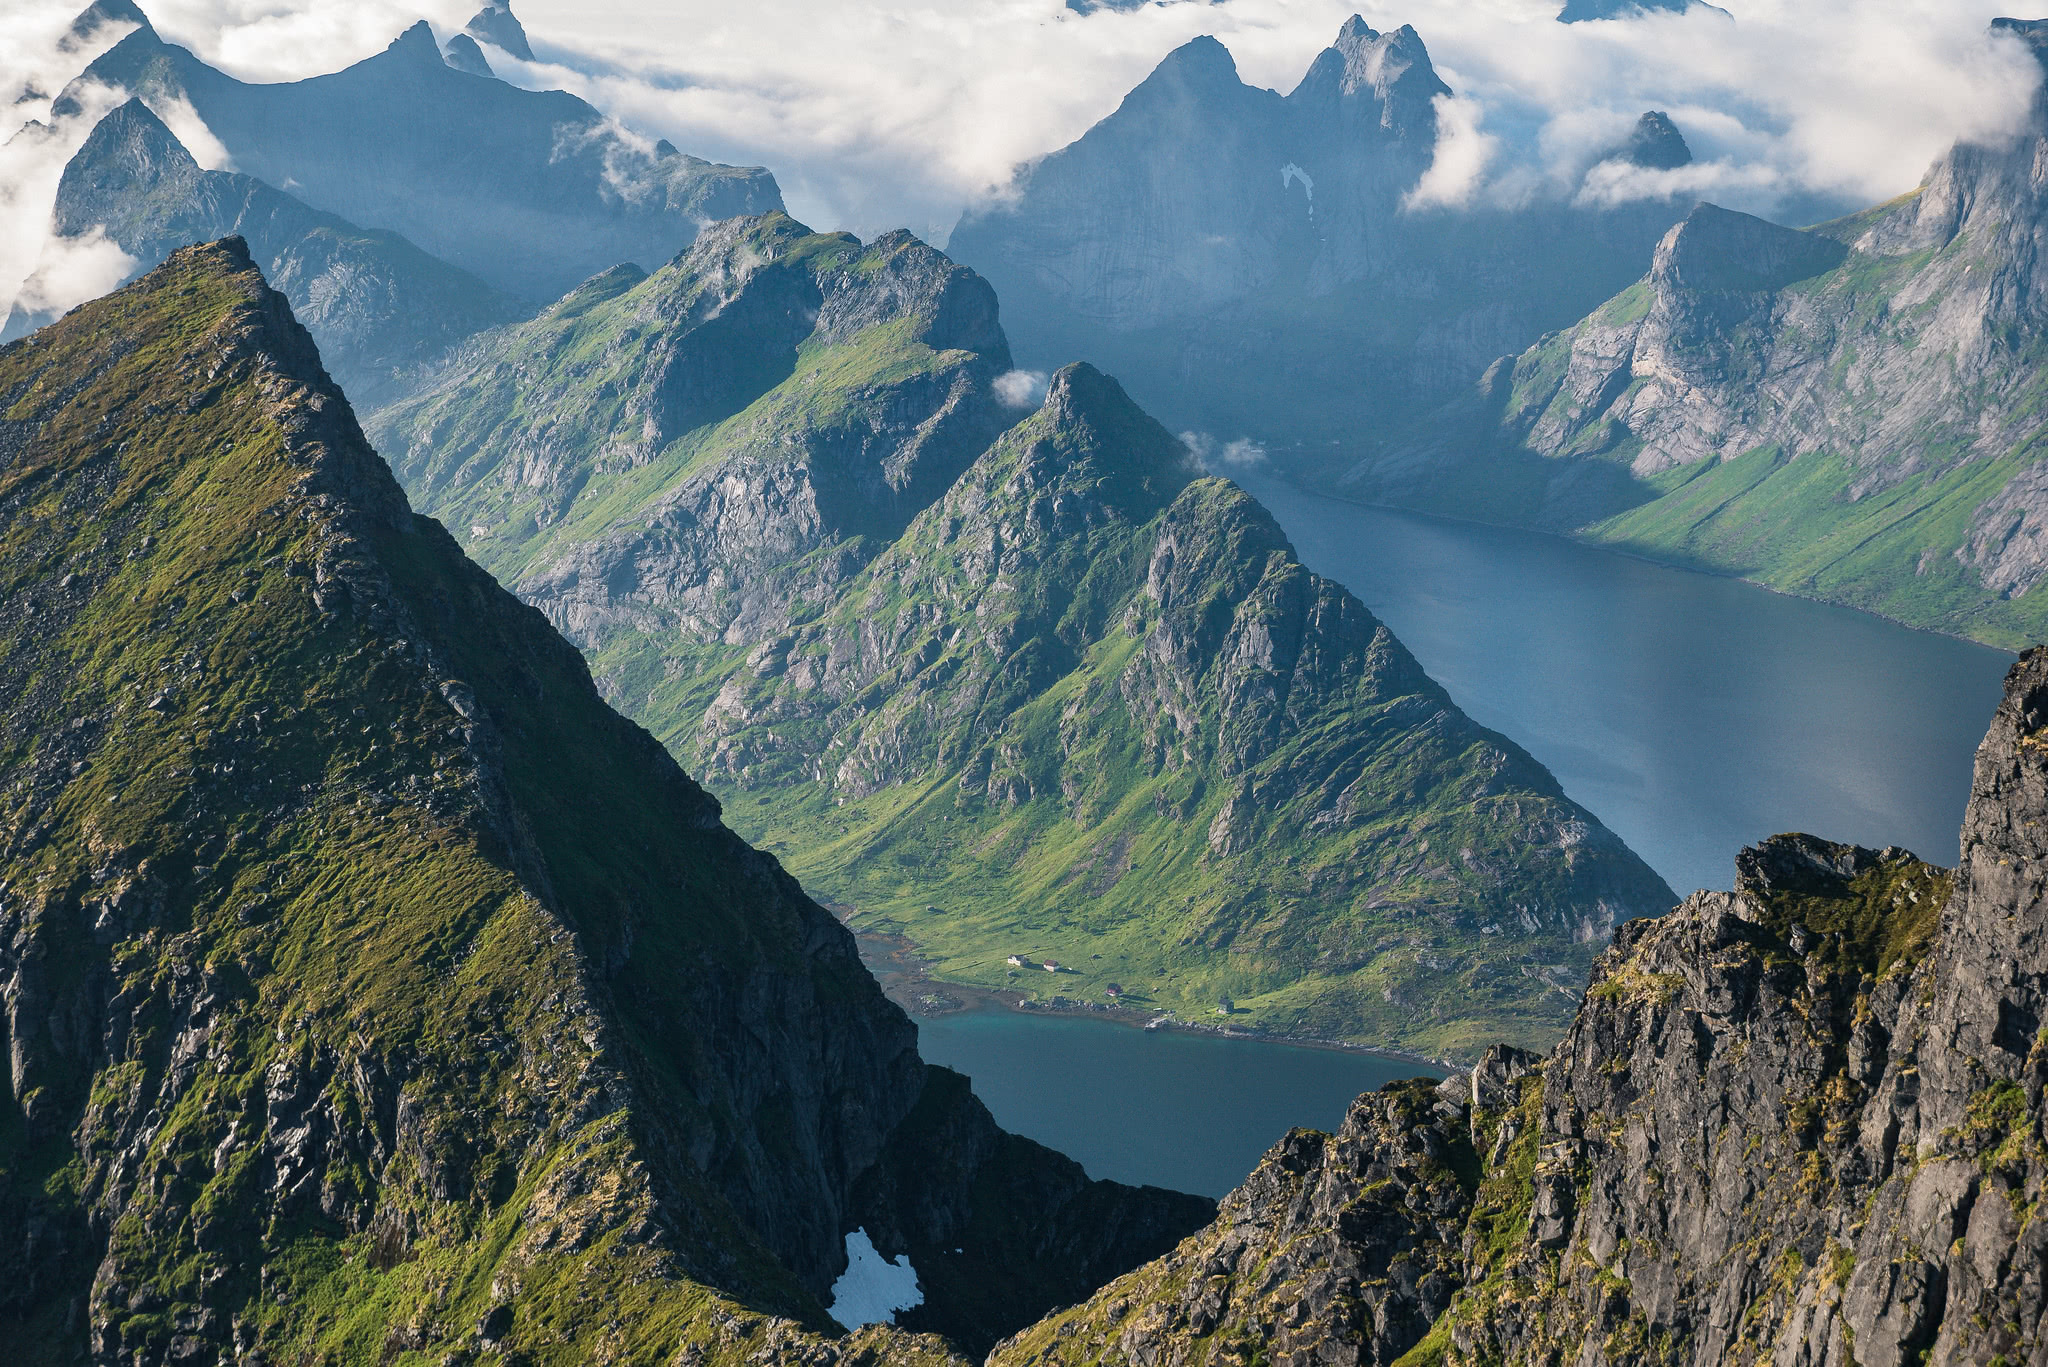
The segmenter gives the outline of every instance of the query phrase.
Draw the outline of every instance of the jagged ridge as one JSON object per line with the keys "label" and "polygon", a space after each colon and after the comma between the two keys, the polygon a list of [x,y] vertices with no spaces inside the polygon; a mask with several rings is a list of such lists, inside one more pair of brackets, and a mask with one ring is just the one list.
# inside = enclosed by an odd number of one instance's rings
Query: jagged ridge
{"label": "jagged ridge", "polygon": [[[600,703],[581,658],[409,508],[286,308],[233,242],[181,251],[145,279],[0,352],[0,794],[0,992],[6,1008],[9,1086],[0,1097],[0,1315],[14,1344],[49,1361],[153,1362],[216,1355],[424,1362],[484,1345],[531,1362],[669,1362],[684,1342],[703,1360],[836,1355],[819,1299],[844,1261],[842,1234],[864,1223],[887,1253],[916,1249],[929,1299],[920,1321],[972,1346],[1080,1293],[1205,1217],[1205,1201],[1087,1181],[1076,1164],[997,1131],[960,1079],[917,1060],[913,1029],[861,968],[850,938],[769,859],[747,848],[653,739]],[[873,1332],[847,1347],[857,1358],[943,1359],[944,1344]]]}
{"label": "jagged ridge", "polygon": [[[1703,204],[1663,240],[1649,275],[1576,324],[1491,368],[1471,398],[1396,436],[1343,477],[1353,496],[1582,534],[1632,551],[1724,571],[2012,648],[2048,635],[2048,597],[2032,592],[2048,574],[2048,479],[2040,469],[2042,376],[2048,353],[2040,263],[2048,213],[2034,170],[2048,142],[2048,105],[2038,96],[2029,124],[2009,144],[1957,144],[1912,194],[1804,232]],[[1994,27],[2040,53],[2037,25],[2001,20]]]}
{"label": "jagged ridge", "polygon": [[1569,1000],[1552,985],[1617,918],[1668,906],[1665,886],[1513,743],[1473,725],[1353,596],[1303,569],[1271,517],[1235,485],[1198,476],[1183,448],[1099,372],[1077,365],[1057,374],[1040,411],[1006,434],[837,597],[739,659],[707,652],[651,695],[649,711],[675,720],[672,744],[738,795],[739,819],[813,885],[916,941],[942,977],[1004,987],[1007,955],[1057,956],[1070,970],[1054,990],[1094,998],[1114,981],[1129,1000],[1202,1013],[1224,996],[1260,1026],[1457,1051],[1485,1029],[1543,1041],[1567,1016]]}
{"label": "jagged ridge", "polygon": [[1503,1048],[1429,1098],[1413,1083],[1362,1099],[1335,1140],[1297,1133],[1274,1150],[1209,1231],[997,1348],[995,1365],[1257,1360],[1260,1346],[1312,1340],[1317,1362],[1463,1367],[1571,1362],[1614,1364],[2006,1364],[2039,1360],[2048,1232],[2037,1213],[2048,1184],[2048,965],[2042,933],[2048,877],[2048,651],[2021,656],[1978,757],[1957,871],[1935,869],[1908,855],[1782,835],[1741,856],[1734,893],[1698,893],[1674,914],[1621,927],[1566,1038],[1543,1060]]}

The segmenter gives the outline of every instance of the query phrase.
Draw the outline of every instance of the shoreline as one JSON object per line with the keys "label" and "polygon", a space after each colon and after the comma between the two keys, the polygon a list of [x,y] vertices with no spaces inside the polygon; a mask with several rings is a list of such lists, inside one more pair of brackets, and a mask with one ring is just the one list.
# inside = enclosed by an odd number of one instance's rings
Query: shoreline
{"label": "shoreline", "polygon": [[1910,622],[1875,609],[1769,584],[1732,570],[1662,558],[1642,551],[1582,536],[1574,531],[1559,531],[1517,523],[1464,516],[1344,495],[1311,483],[1277,466],[1269,466],[1270,478],[1300,494],[1366,509],[1407,515],[1453,525],[1515,532],[1553,539],[1590,550],[1599,551],[1655,567],[1740,583],[1779,596],[1861,614],[1900,628],[1962,642],[2017,659],[2019,651],[1952,630]]}
{"label": "shoreline", "polygon": [[888,998],[915,1020],[992,1011],[1088,1019],[1128,1029],[1166,1031],[1369,1056],[1446,1073],[1464,1072],[1469,1066],[1394,1047],[1366,1045],[1327,1037],[1288,1034],[1251,1026],[1231,1026],[1184,1018],[1171,1011],[1148,1007],[1116,1006],[1056,998],[1052,1001],[1029,1000],[1020,989],[996,989],[934,977],[914,943],[902,936],[869,932],[850,924],[856,909],[819,898],[821,904],[854,935],[862,959]]}

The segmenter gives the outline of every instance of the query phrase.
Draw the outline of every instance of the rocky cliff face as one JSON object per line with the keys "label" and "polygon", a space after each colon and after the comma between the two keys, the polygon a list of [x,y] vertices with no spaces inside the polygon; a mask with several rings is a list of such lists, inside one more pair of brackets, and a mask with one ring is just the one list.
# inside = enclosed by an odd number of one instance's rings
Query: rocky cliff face
{"label": "rocky cliff face", "polygon": [[661,651],[664,639],[746,645],[780,632],[794,613],[826,596],[907,525],[1014,417],[993,388],[1011,362],[988,285],[904,232],[864,245],[844,234],[816,235],[782,215],[717,224],[687,253],[649,277],[624,267],[594,279],[528,324],[482,339],[422,393],[375,415],[369,427],[419,504],[464,532],[473,552],[587,650]]}
{"label": "rocky cliff face", "polygon": [[1143,403],[1176,425],[1299,443],[1346,437],[1469,385],[1494,358],[1574,319],[1640,274],[1658,237],[1683,210],[1665,200],[1597,210],[1543,202],[1512,211],[1410,203],[1439,150],[1438,102],[1450,94],[1414,28],[1380,33],[1353,16],[1288,96],[1244,85],[1224,47],[1204,36],[1178,49],[1110,115],[1080,139],[1023,170],[1017,199],[962,220],[948,250],[989,277],[1003,297],[1013,339],[1033,364],[1087,354],[1127,380]]}
{"label": "rocky cliff face", "polygon": [[[2048,115],[2038,106],[2028,127],[2006,144],[1954,147],[1910,196],[1803,233],[1703,204],[1662,241],[1648,277],[1575,325],[1489,370],[1474,397],[1371,455],[1345,477],[1346,488],[1365,497],[1585,533],[1633,549],[1733,570],[1769,583],[2008,645],[2039,639],[2048,601],[2029,593],[2048,572],[2048,505],[2035,459],[2041,366],[2048,354],[2039,263],[2047,215],[2036,170],[2048,140]],[[2018,41],[2030,41],[2031,26],[1999,21]]]}
{"label": "rocky cliff face", "polygon": [[1202,1235],[998,1349],[994,1362],[1095,1362],[1107,1347],[1142,1362],[1214,1361],[1227,1341],[1272,1342],[1312,1322],[1335,1327],[1312,1348],[1318,1361],[1372,1363],[1988,1364],[2038,1361],[2048,1244],[2034,1215],[2048,1172],[2042,889],[2048,886],[2048,757],[2038,739],[2048,715],[2048,654],[2028,653],[2015,668],[1978,759],[1958,870],[1937,870],[1898,850],[1870,851],[1787,835],[1743,854],[1734,893],[1699,893],[1671,916],[1624,925],[1599,964],[1573,1029],[1543,1061],[1499,1052],[1429,1097],[1411,1085],[1362,1099],[1337,1137],[1291,1135]]}
{"label": "rocky cliff face", "polygon": [[[52,215],[56,232],[70,239],[102,231],[147,270],[179,247],[239,235],[321,347],[324,364],[358,402],[374,402],[412,371],[477,331],[512,321],[528,309],[465,272],[433,258],[396,234],[367,231],[241,174],[204,171],[155,114],[137,99],[107,114],[65,169]],[[50,320],[9,318],[10,335]]]}
{"label": "rocky cliff face", "polygon": [[1011,952],[1068,964],[1057,990],[1098,1000],[1113,981],[1126,999],[1205,1013],[1219,997],[1261,1026],[1459,1050],[1489,1021],[1536,1041],[1569,1009],[1557,985],[1614,920],[1665,905],[1664,885],[1519,748],[1470,722],[1354,597],[1303,569],[1272,519],[1235,485],[1198,477],[1183,448],[1100,373],[1081,365],[1058,373],[1040,410],[1004,436],[831,602],[739,656],[709,657],[655,701],[670,710],[678,749],[734,793],[752,832],[782,850],[807,881],[909,935],[946,975],[1004,987]]}
{"label": "rocky cliff face", "polygon": [[526,1362],[945,1359],[943,1342],[876,1330],[841,1346],[821,1304],[857,1227],[888,1253],[949,1249],[958,1267],[929,1266],[922,1322],[972,1349],[1167,1246],[1210,1209],[1197,1199],[1088,1182],[1074,1163],[998,1131],[959,1079],[918,1061],[911,1024],[881,997],[845,933],[775,865],[724,829],[715,803],[647,735],[599,702],[580,656],[410,509],[285,306],[235,242],[181,251],[141,281],[0,352],[0,681],[0,993],[7,1049],[0,1117],[0,1320],[26,1361],[466,1360],[480,1351]]}
{"label": "rocky cliff face", "polygon": [[[706,222],[781,208],[779,190],[766,170],[722,166],[620,136],[591,105],[561,91],[530,91],[450,66],[423,21],[397,38],[387,51],[333,74],[290,83],[249,84],[234,80],[159,37],[146,23],[92,63],[55,104],[58,114],[78,107],[78,92],[97,82],[154,102],[186,102],[221,143],[237,170],[362,227],[399,233],[422,249],[510,294],[538,304],[555,298],[598,272],[629,260],[652,270],[687,245]],[[477,36],[512,41],[501,25]],[[511,15],[494,5],[478,17]]]}

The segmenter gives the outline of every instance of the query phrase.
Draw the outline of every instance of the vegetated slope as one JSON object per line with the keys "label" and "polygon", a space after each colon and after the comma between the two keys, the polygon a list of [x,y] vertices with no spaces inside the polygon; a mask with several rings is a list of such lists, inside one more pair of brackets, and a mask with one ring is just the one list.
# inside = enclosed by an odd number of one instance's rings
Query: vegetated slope
{"label": "vegetated slope", "polygon": [[[1803,233],[1705,205],[1663,241],[1650,275],[1576,325],[1490,370],[1475,399],[1359,463],[1342,484],[1354,496],[1561,530],[1679,563],[1700,565],[2010,647],[2048,635],[2048,598],[2032,592],[2048,572],[2048,478],[2042,471],[2044,375],[2048,370],[2048,295],[2039,266],[2048,211],[2034,168],[2048,146],[2048,104],[2038,99],[2028,128],[2008,145],[1954,147],[1912,195]],[[2037,26],[1998,21],[2019,40],[2048,42]]]}
{"label": "vegetated slope", "polygon": [[551,300],[590,275],[627,260],[651,269],[675,255],[709,221],[780,208],[780,192],[767,170],[717,165],[626,136],[585,101],[561,91],[530,91],[448,65],[427,24],[420,21],[379,54],[338,72],[289,83],[249,84],[233,79],[162,39],[146,24],[92,63],[55,104],[59,116],[79,108],[79,93],[95,83],[127,91],[160,109],[188,104],[242,172],[363,227],[398,232],[425,251],[535,304]]}
{"label": "vegetated slope", "polygon": [[1627,923],[1601,960],[1572,1030],[1545,1059],[1502,1048],[1431,1096],[1409,1083],[1361,1099],[1336,1137],[1297,1132],[1275,1149],[1207,1232],[997,1348],[995,1367],[1124,1361],[1243,1363],[1312,1351],[1316,1362],[1466,1367],[1488,1364],[2005,1364],[2040,1361],[2048,1232],[2037,1211],[2048,1176],[2048,993],[2042,934],[2048,827],[2048,653],[2030,651],[2015,668],[1978,760],[1958,871],[1937,870],[1907,855],[1784,835],[1742,855],[1734,893],[1699,893],[1669,917]]}
{"label": "vegetated slope", "polygon": [[[248,175],[204,171],[158,117],[140,100],[130,100],[104,117],[68,165],[60,182],[53,217],[58,235],[77,239],[99,229],[138,262],[138,274],[183,246],[239,235],[320,346],[325,365],[357,403],[371,403],[401,378],[470,334],[523,317],[529,308],[392,233],[363,230],[334,215],[322,213]],[[9,318],[10,336],[50,320]]]}
{"label": "vegetated slope", "polygon": [[[1040,411],[1009,431],[834,600],[747,652],[699,648],[637,704],[686,759],[731,794],[740,826],[781,853],[807,885],[861,909],[861,926],[906,933],[944,978],[1002,988],[1019,978],[1006,959],[1022,955],[1028,989],[1100,1002],[1112,982],[1127,1002],[1203,1015],[1232,997],[1240,1023],[1459,1054],[1493,1034],[1548,1041],[1569,1016],[1573,980],[1615,921],[1668,908],[1666,886],[1513,743],[1470,722],[1355,597],[1303,568],[1270,516],[1232,483],[1198,476],[1181,445],[1096,370],[1080,365],[1058,373]],[[1050,980],[1037,965],[1049,957],[1067,966]]]}
{"label": "vegetated slope", "polygon": [[1511,210],[1417,199],[1440,148],[1439,103],[1450,95],[1414,28],[1377,32],[1354,15],[1287,96],[1243,83],[1228,50],[1208,36],[1178,48],[1109,115],[1075,142],[1021,169],[1016,197],[964,217],[947,244],[951,255],[987,275],[1002,298],[1012,341],[1027,364],[1046,366],[1083,356],[1122,378],[1146,408],[1174,425],[1275,443],[1274,457],[1316,468],[1331,444],[1457,394],[1495,358],[1575,319],[1641,274],[1659,237],[1685,210],[1671,160],[1639,162],[1624,138],[1561,185]]}
{"label": "vegetated slope", "polygon": [[[648,735],[600,702],[581,657],[409,507],[285,306],[233,242],[183,250],[140,281],[1,351],[0,356],[0,969],[9,1054],[0,1130],[0,1327],[25,1360],[437,1362],[486,1350],[527,1363],[831,1360],[823,1298],[858,1226],[887,1254],[912,1254],[928,1301],[905,1322],[946,1331],[970,1350],[1165,1247],[1212,1209],[1196,1198],[1089,1182],[1073,1162],[997,1130],[958,1076],[920,1063],[910,1022],[882,998],[845,932],[774,864],[721,826],[718,807]],[[848,1347],[858,1361],[942,1359],[945,1344],[874,1330]]]}
{"label": "vegetated slope", "polygon": [[644,667],[607,678],[632,710],[663,674],[665,641],[749,643],[780,632],[793,614],[824,599],[908,525],[1016,416],[992,390],[1011,362],[988,284],[904,232],[863,245],[848,234],[815,234],[780,213],[715,225],[686,253],[650,276],[624,266],[594,278],[528,323],[476,339],[427,389],[374,415],[368,428],[418,505],[455,527],[475,556],[588,650],[627,641]]}
{"label": "vegetated slope", "polygon": [[1500,1032],[1543,1043],[1561,1028],[1592,946],[1618,917],[1667,909],[1670,891],[1523,753],[1467,721],[1354,599],[1302,570],[1271,520],[1233,486],[1196,480],[1185,450],[1094,370],[1067,371],[1042,411],[1011,432],[1009,356],[986,282],[902,233],[865,246],[773,217],[719,225],[660,273],[607,272],[528,323],[477,338],[426,391],[376,414],[370,429],[418,503],[463,530],[475,555],[586,650],[607,693],[740,803],[749,838],[774,842],[812,888],[858,907],[864,928],[906,932],[950,979],[1008,988],[1011,955],[1061,959],[1073,972],[1024,979],[1036,995],[1102,1002],[1111,983],[1128,1003],[1210,1015],[1224,996],[1237,999],[1236,1023],[1455,1051]]}

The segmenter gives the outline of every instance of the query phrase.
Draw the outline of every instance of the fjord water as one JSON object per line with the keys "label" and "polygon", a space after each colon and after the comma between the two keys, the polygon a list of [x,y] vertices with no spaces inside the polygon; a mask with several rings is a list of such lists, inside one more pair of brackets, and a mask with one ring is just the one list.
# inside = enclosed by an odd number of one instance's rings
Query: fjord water
{"label": "fjord water", "polygon": [[1077,1016],[1051,1016],[1004,1010],[980,1010],[917,1020],[923,1058],[968,1074],[998,1123],[1076,1158],[1092,1177],[1156,1185],[1219,1197],[1243,1180],[1268,1148],[1293,1125],[1335,1130],[1353,1097],[1393,1080],[1434,1071],[1410,1063],[1362,1053],[1135,1028]]}
{"label": "fjord water", "polygon": [[1767,591],[1732,579],[1666,567],[1543,534],[1455,522],[1342,502],[1257,476],[1240,481],[1272,511],[1309,567],[1344,584],[1382,619],[1469,714],[1524,746],[1680,892],[1731,886],[1736,851],[1773,833],[1799,831],[1874,847],[1897,844],[1941,865],[1953,864],[1975,748],[1989,724],[2011,654],[1846,609]]}
{"label": "fjord water", "polygon": [[[1778,831],[1797,830],[1873,846],[1902,845],[1935,862],[1953,864],[1974,751],[1997,704],[2009,654],[1859,613],[1536,534],[1354,505],[1257,477],[1240,479],[1274,513],[1308,566],[1345,584],[1382,618],[1468,713],[1523,745],[1679,891],[1730,886],[1737,849]],[[1424,1069],[1371,1055],[1133,1029],[1087,1019],[990,1010],[919,1020],[924,1057],[968,1073],[1000,1124],[1069,1153],[1094,1175],[1219,1195],[1240,1180],[1290,1125],[1333,1128],[1355,1094]]]}

